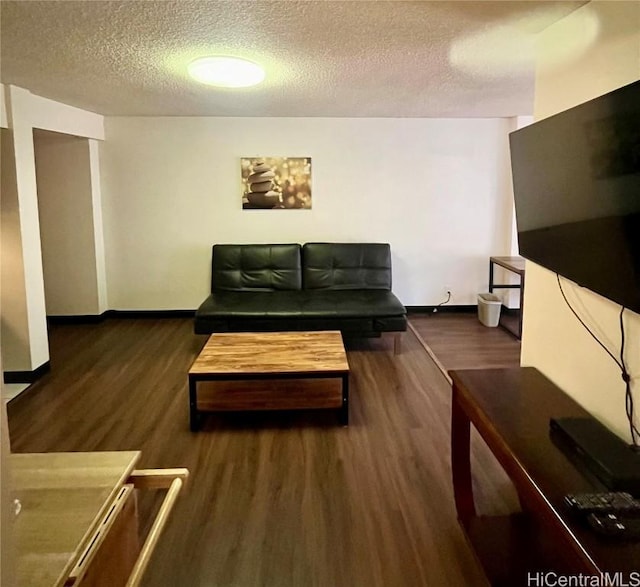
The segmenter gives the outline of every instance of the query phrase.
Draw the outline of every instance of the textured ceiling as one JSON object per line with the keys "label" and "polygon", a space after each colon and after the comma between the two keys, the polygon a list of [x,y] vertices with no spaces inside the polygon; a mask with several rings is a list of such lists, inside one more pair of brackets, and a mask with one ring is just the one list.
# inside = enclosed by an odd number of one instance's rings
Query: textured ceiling
{"label": "textured ceiling", "polygon": [[[585,2],[437,1],[244,1],[144,1],[0,1],[1,37],[0,69],[2,82],[24,87],[37,94],[106,115],[401,117],[486,117],[526,114],[532,112],[533,84],[532,36]],[[231,54],[255,60],[267,68],[267,79],[259,86],[248,89],[216,89],[190,80],[185,68],[192,59],[211,54]]]}

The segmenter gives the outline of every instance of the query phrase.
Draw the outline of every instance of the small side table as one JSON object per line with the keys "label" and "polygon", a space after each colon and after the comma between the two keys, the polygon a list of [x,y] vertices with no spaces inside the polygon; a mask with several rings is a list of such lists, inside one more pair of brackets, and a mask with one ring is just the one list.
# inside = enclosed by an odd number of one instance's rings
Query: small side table
{"label": "small side table", "polygon": [[[505,323],[501,321],[500,325],[520,340],[522,336],[522,323],[524,295],[525,277],[525,259],[519,256],[491,256],[489,266],[489,292],[493,293],[494,289],[520,289],[520,305],[517,330],[513,330]],[[520,284],[494,284],[494,265],[497,265],[520,276]]]}

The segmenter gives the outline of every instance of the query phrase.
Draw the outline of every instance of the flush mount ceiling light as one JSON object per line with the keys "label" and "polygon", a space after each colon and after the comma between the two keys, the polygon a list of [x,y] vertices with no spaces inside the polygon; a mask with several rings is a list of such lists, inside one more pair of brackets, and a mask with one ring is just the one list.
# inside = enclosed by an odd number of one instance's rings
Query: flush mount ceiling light
{"label": "flush mount ceiling light", "polygon": [[265,73],[262,67],[255,63],[241,58],[220,56],[211,56],[197,59],[189,64],[188,71],[191,76],[198,81],[213,86],[236,88],[253,86],[263,81]]}

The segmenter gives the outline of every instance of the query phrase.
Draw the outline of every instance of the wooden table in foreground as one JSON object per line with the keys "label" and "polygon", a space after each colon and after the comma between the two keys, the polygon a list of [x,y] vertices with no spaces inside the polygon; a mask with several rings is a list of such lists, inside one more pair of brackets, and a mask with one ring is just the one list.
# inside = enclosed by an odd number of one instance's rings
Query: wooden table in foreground
{"label": "wooden table in foreground", "polygon": [[[141,453],[136,451],[100,452],[13,454],[9,458],[12,492],[22,508],[15,520],[12,531],[16,554],[18,586],[33,587],[133,587],[138,585],[155,545],[187,474],[186,469],[134,470]],[[139,544],[136,488],[169,488],[168,492],[144,544]]]}
{"label": "wooden table in foreground", "polygon": [[331,408],[339,410],[340,423],[348,425],[349,367],[341,334],[337,331],[306,332],[222,333],[211,336],[189,370],[190,424],[193,431],[200,429],[201,411],[276,410]]}
{"label": "wooden table in foreground", "polygon": [[[453,382],[452,427],[451,431],[453,482],[458,518],[492,585],[509,586],[540,584],[527,582],[527,573],[555,571],[559,573],[592,575],[621,572],[627,582],[632,572],[640,571],[640,543],[618,542],[605,539],[592,532],[586,524],[569,516],[563,505],[563,497],[569,493],[605,491],[604,485],[578,469],[550,438],[549,423],[551,417],[587,417],[588,413],[533,367],[508,369],[454,370],[449,372]],[[471,423],[475,427],[513,482],[518,493],[523,512],[509,516],[481,516],[476,514],[471,479],[469,442]]]}

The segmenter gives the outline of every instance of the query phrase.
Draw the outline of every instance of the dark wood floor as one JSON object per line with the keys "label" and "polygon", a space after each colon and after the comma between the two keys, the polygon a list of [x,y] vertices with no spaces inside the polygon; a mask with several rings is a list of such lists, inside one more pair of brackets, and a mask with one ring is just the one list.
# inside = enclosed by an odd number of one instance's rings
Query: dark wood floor
{"label": "dark wood floor", "polygon": [[[334,587],[385,586],[483,586],[486,582],[457,525],[452,495],[449,447],[450,415],[450,389],[412,332],[405,335],[402,355],[394,356],[390,338],[350,344],[348,357],[351,368],[351,426],[339,427],[334,413],[281,413],[208,416],[200,434],[188,431],[187,370],[206,338],[193,335],[190,319],[138,320],[112,320],[93,326],[57,326],[51,330],[51,372],[8,407],[13,452],[121,450],[142,449],[142,467],[188,467],[192,475],[153,557],[144,582],[148,586],[321,586]],[[474,438],[474,478],[482,511],[503,514],[516,504],[509,483],[481,442]],[[141,513],[146,516],[159,500],[146,498],[141,502]]]}
{"label": "dark wood floor", "polygon": [[516,367],[520,365],[520,341],[501,327],[486,327],[480,323],[476,313],[441,313],[411,314],[409,320],[419,336],[433,352],[444,369],[494,368],[509,367]]}

